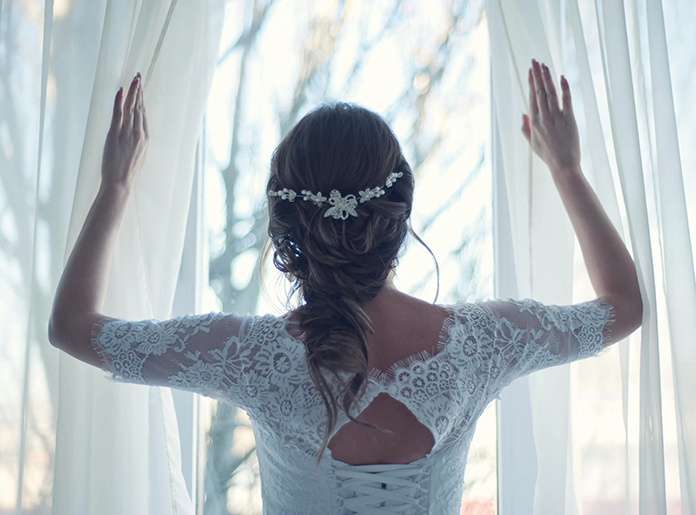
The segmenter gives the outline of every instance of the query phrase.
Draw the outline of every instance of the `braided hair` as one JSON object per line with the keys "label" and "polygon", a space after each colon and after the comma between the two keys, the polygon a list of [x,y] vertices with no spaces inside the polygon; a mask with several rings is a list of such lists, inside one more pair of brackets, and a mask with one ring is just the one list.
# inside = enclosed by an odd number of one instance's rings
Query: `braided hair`
{"label": "braided hair", "polygon": [[[334,189],[347,194],[384,184],[391,173],[402,173],[400,177],[384,195],[356,206],[358,216],[345,220],[323,216],[330,205],[317,206],[311,202],[289,202],[270,194],[268,198],[269,234],[274,266],[293,283],[289,295],[298,294],[303,302],[297,312],[305,334],[306,358],[311,377],[322,397],[327,413],[323,442],[317,457],[318,464],[336,426],[339,406],[354,423],[380,430],[373,425],[356,420],[350,413],[366,390],[368,376],[368,333],[372,331],[371,321],[362,307],[381,292],[398,261],[399,252],[410,229],[409,220],[413,202],[414,181],[410,167],[403,155],[397,138],[384,120],[373,112],[353,104],[337,103],[322,105],[302,118],[282,141],[273,154],[267,193],[285,188],[297,191],[328,192]],[[339,392],[333,392],[322,371],[338,376],[339,372],[347,373],[350,379]]]}

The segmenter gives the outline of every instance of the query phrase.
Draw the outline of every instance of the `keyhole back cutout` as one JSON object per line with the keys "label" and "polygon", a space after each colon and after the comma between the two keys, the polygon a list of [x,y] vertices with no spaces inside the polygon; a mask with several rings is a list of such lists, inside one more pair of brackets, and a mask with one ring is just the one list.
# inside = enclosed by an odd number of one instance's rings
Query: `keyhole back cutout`
{"label": "keyhole back cutout", "polygon": [[[430,453],[434,444],[433,434],[405,405],[385,392],[380,392],[356,418],[392,432],[387,432],[361,426],[351,421],[345,422],[331,439],[328,446],[333,459],[353,465],[382,464],[388,463],[406,464],[424,457]],[[374,333],[368,335],[369,352],[368,369],[383,372],[424,352],[435,356],[442,337],[443,326],[451,314],[445,307],[428,303],[393,290],[379,295],[365,310],[372,322]]]}
{"label": "keyhole back cutout", "polygon": [[343,425],[329,442],[328,446],[333,459],[353,465],[382,464],[408,464],[429,454],[434,444],[432,432],[416,418],[403,403],[382,392],[356,418],[361,421],[370,423],[391,432],[391,433],[361,426],[350,421]]}

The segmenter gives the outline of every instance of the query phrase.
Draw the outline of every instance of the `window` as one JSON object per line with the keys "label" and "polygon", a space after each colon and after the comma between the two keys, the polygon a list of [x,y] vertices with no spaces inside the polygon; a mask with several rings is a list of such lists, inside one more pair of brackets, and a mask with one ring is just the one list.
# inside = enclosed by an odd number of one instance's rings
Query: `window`
{"label": "window", "polygon": [[[437,256],[441,270],[439,304],[492,296],[491,182],[488,145],[490,111],[489,98],[488,34],[482,2],[344,2],[325,1],[304,5],[280,0],[273,2],[228,2],[221,51],[206,118],[205,209],[210,274],[203,310],[282,313],[285,292],[273,267],[266,266],[265,283],[270,295],[264,296],[258,285],[259,253],[266,237],[265,190],[271,152],[285,133],[309,110],[323,101],[344,100],[356,102],[380,113],[395,130],[418,181],[412,225]],[[205,399],[201,408],[201,431],[205,436],[204,515],[261,513],[258,472],[251,429],[244,412]],[[462,513],[481,514],[496,513],[496,428],[494,404],[481,419],[469,456]],[[404,291],[431,301],[436,291],[435,265],[426,251],[411,240],[397,270],[397,283]]]}

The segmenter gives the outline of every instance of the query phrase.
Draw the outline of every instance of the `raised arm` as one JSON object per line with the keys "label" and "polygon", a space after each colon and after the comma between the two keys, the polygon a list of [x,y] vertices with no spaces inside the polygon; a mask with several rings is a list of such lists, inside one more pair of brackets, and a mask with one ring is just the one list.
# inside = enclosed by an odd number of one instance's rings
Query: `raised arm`
{"label": "raised arm", "polygon": [[529,115],[523,115],[522,131],[534,151],[548,166],[578,239],[591,282],[596,294],[613,306],[615,319],[612,329],[611,343],[621,340],[637,329],[642,323],[643,305],[635,265],[624,244],[583,174],[580,167],[580,149],[577,125],[574,117],[569,86],[565,78],[561,77],[562,103],[561,107],[550,71],[546,66],[534,61],[529,71]]}
{"label": "raised arm", "polygon": [[91,345],[91,335],[93,326],[104,318],[101,312],[105,294],[110,263],[117,234],[122,222],[134,177],[141,167],[145,156],[149,138],[139,73],[131,84],[124,103],[123,89],[116,94],[112,123],[106,139],[102,165],[102,177],[101,186],[66,265],[57,289],[49,324],[49,339],[52,344],[77,358],[100,367],[101,361]]}

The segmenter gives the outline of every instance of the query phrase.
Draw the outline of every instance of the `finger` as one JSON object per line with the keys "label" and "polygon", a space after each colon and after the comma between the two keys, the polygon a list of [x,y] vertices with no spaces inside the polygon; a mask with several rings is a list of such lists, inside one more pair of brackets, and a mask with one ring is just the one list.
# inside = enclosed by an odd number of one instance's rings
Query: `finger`
{"label": "finger", "polygon": [[144,103],[144,95],[143,93],[143,98],[141,99],[142,111],[142,117],[143,129],[147,140],[148,138],[149,140],[149,128],[147,118],[147,114],[146,109]]}
{"label": "finger", "polygon": [[532,125],[536,123],[538,119],[539,111],[537,99],[536,94],[536,89],[534,84],[533,73],[532,68],[530,68],[528,73],[529,91],[529,114],[530,122]]}
{"label": "finger", "polygon": [[133,126],[134,131],[138,132],[142,134],[143,130],[142,119],[142,90],[141,86],[138,90],[136,97],[136,102],[134,107]]}
{"label": "finger", "polygon": [[528,142],[531,142],[531,132],[530,121],[529,117],[525,114],[523,114],[523,123],[521,129],[522,132]]}
{"label": "finger", "polygon": [[566,78],[562,75],[561,80],[562,95],[563,109],[563,113],[568,116],[573,116],[573,110],[572,103],[571,94],[568,82]]}
{"label": "finger", "polygon": [[549,115],[547,95],[542,77],[541,65],[537,62],[533,60],[533,75],[539,111],[542,120]]}
{"label": "finger", "polygon": [[557,92],[549,69],[546,65],[542,65],[542,76],[545,87],[547,94],[547,98],[549,110],[552,114],[558,113],[560,109]]}
{"label": "finger", "polygon": [[135,103],[138,88],[139,84],[139,76],[136,75],[134,79],[131,83],[125,102],[124,109],[124,121],[123,125],[125,126],[128,124],[132,125],[133,110]]}
{"label": "finger", "polygon": [[115,97],[111,127],[110,130],[115,131],[120,130],[123,115],[122,111],[123,95],[123,88],[120,88],[117,93]]}

